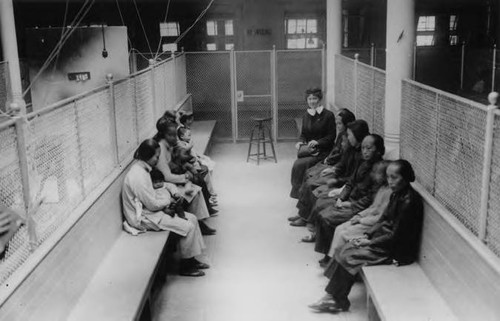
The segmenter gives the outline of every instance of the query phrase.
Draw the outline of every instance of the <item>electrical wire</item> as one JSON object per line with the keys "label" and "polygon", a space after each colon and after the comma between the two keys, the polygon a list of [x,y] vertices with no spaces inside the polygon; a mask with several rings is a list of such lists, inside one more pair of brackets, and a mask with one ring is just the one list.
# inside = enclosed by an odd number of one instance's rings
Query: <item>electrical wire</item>
{"label": "electrical wire", "polygon": [[[160,35],[159,40],[156,52],[154,58],[156,62],[156,60],[159,54],[160,49],[162,42],[162,37],[160,33]],[[169,9],[170,4],[170,0],[168,0],[167,6],[165,14],[163,21],[163,23],[166,23]]]}
{"label": "electrical wire", "polygon": [[143,24],[142,19],[137,6],[136,1],[137,0],[133,0],[134,5],[139,19],[139,21],[141,25],[143,32],[144,35],[150,52],[152,53],[153,52],[149,42],[149,40],[146,33],[145,28]]}
{"label": "electrical wire", "polygon": [[204,16],[211,6],[215,0],[211,0],[209,4],[207,6],[200,14],[198,17],[191,26],[182,33],[174,42],[176,44],[193,28],[200,19]]}

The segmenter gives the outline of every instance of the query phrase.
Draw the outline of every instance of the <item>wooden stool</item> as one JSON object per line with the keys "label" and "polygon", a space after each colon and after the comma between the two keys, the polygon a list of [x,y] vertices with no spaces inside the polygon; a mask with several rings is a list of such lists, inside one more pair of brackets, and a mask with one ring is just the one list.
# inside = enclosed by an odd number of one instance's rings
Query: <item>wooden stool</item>
{"label": "wooden stool", "polygon": [[[277,160],[272,137],[269,127],[264,123],[273,119],[272,117],[264,118],[254,117],[250,117],[256,123],[251,132],[250,140],[247,158],[247,163],[251,157],[255,157],[257,161],[257,165],[259,165],[261,159],[274,159],[277,164]],[[272,152],[272,156],[266,154],[266,143],[271,145]],[[257,153],[251,153],[252,149],[252,145],[257,144]],[[268,136],[266,139],[266,130]],[[262,146],[262,152],[261,149],[261,144]]]}

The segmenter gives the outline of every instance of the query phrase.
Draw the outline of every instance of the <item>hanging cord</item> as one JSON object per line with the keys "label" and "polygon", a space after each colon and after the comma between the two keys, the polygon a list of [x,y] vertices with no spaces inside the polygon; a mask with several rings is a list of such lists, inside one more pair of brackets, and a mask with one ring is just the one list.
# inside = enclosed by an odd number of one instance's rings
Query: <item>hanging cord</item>
{"label": "hanging cord", "polygon": [[[82,6],[82,7],[75,17],[71,25],[75,25],[75,27],[70,28],[70,30],[64,33],[64,35],[59,41],[56,45],[47,59],[33,79],[28,87],[23,93],[23,98],[28,92],[32,86],[38,78],[45,70],[54,58],[60,51],[62,47],[72,34],[91,8],[95,0],[87,0]],[[79,16],[85,6],[90,1],[90,5],[88,6],[80,17]],[[76,25],[75,23],[76,20]]]}
{"label": "hanging cord", "polygon": [[153,52],[149,42],[149,40],[146,33],[145,28],[143,24],[142,19],[137,6],[136,1],[137,0],[133,0],[134,5],[139,19],[139,21],[141,25],[143,32],[144,35],[150,52],[152,53]]}
{"label": "hanging cord", "polygon": [[[154,56],[154,58],[155,62],[159,54],[160,49],[162,42],[162,38],[161,33],[159,39],[159,40],[156,52]],[[167,6],[165,14],[163,21],[163,23],[166,23],[169,9],[170,4],[170,0],[168,0]]]}
{"label": "hanging cord", "polygon": [[198,17],[191,26],[182,33],[174,42],[176,44],[193,28],[200,19],[204,16],[211,6],[215,0],[211,0],[207,7],[202,11]]}

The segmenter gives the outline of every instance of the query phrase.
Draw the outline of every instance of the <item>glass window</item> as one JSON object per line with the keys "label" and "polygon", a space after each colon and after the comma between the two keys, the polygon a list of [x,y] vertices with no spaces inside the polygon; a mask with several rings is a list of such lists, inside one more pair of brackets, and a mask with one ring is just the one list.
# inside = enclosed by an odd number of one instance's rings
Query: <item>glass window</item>
{"label": "glass window", "polygon": [[213,51],[217,50],[217,47],[215,43],[208,43],[206,46],[208,51]]}
{"label": "glass window", "polygon": [[287,33],[290,34],[295,34],[297,29],[296,26],[297,28],[296,20],[294,19],[290,19],[288,20],[288,24]]}
{"label": "glass window", "polygon": [[207,35],[211,36],[215,36],[218,34],[217,25],[217,21],[215,20],[210,20],[206,22],[207,28]]}
{"label": "glass window", "polygon": [[434,36],[432,35],[417,35],[416,42],[417,42],[417,46],[433,46],[434,44]]}
{"label": "glass window", "polygon": [[452,31],[457,31],[457,27],[458,17],[455,15],[450,15],[450,19],[449,30]]}
{"label": "glass window", "polygon": [[317,33],[317,20],[315,19],[308,19],[307,22],[307,33]]}
{"label": "glass window", "polygon": [[435,16],[420,16],[418,20],[417,31],[434,31],[435,29]]}
{"label": "glass window", "polygon": [[225,23],[225,35],[228,36],[232,36],[234,35],[233,24],[233,20],[226,20]]}
{"label": "glass window", "polygon": [[234,48],[234,44],[232,43],[226,43],[225,46],[225,50],[233,50]]}
{"label": "glass window", "polygon": [[286,35],[286,41],[287,49],[296,49],[317,48],[319,47],[318,24],[318,19],[310,18],[302,18],[298,19],[285,19]]}
{"label": "glass window", "polygon": [[457,45],[458,43],[458,36],[456,35],[450,35],[449,39],[450,45]]}
{"label": "glass window", "polygon": [[164,23],[160,23],[159,25],[160,27],[160,36],[162,37],[166,37],[179,36],[180,32],[178,31],[180,30],[178,22],[168,22]]}

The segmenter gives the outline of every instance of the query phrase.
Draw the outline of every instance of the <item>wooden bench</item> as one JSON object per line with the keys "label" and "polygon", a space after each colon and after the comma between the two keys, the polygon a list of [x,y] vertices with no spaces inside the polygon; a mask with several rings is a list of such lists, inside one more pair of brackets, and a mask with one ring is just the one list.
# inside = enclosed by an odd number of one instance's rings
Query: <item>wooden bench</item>
{"label": "wooden bench", "polygon": [[491,321],[500,320],[500,306],[497,301],[500,296],[500,259],[489,250],[429,194],[416,183],[415,188],[424,198],[424,222],[421,247],[418,262],[408,266],[399,267],[387,265],[363,267],[362,276],[367,288],[368,315],[370,320],[422,320],[426,321],[449,320],[486,320]]}
{"label": "wooden bench", "polygon": [[[105,187],[99,190],[94,202],[87,204],[80,219],[48,254],[35,269],[0,307],[0,319],[29,321],[52,320],[149,320],[149,304],[152,288],[163,285],[165,268],[163,259],[169,232],[150,232],[136,236],[132,236],[122,230],[122,218],[120,194],[123,180],[132,160],[130,160],[123,164],[123,168],[106,180]],[[193,136],[200,151],[206,151],[216,122],[196,122],[193,129]]]}

